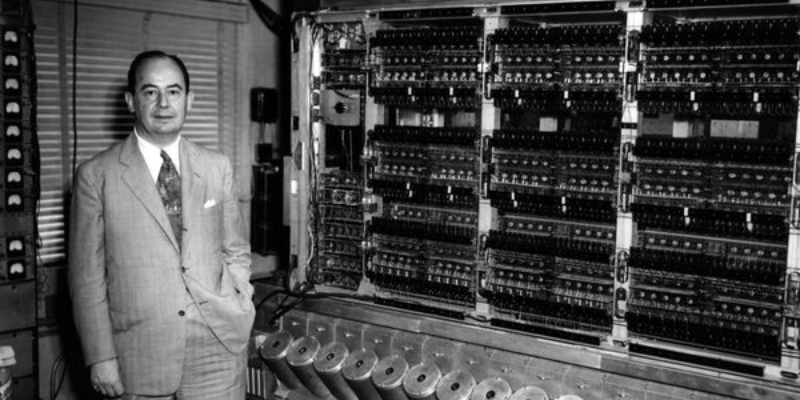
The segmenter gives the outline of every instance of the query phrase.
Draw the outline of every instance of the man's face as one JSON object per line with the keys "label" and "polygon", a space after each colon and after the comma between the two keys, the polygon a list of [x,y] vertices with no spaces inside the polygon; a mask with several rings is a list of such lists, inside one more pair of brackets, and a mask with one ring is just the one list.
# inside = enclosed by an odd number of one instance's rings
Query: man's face
{"label": "man's face", "polygon": [[136,80],[135,93],[125,93],[125,99],[129,109],[135,116],[135,125],[139,135],[156,144],[168,144],[175,140],[184,122],[187,111],[192,109],[193,93],[187,92],[183,75],[178,65],[172,60],[168,58],[155,58],[143,62],[136,73]]}

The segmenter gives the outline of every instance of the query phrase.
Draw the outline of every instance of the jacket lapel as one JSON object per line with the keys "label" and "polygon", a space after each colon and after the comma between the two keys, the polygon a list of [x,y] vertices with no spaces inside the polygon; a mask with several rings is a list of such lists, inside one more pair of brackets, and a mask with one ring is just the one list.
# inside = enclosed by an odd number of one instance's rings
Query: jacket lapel
{"label": "jacket lapel", "polygon": [[184,228],[183,241],[184,249],[187,244],[186,241],[191,237],[194,217],[201,212],[205,199],[205,182],[204,165],[201,159],[198,151],[193,143],[189,142],[186,138],[182,138],[180,144],[180,153],[182,192],[182,221]]}
{"label": "jacket lapel", "polygon": [[143,157],[139,151],[136,136],[132,133],[123,145],[120,155],[120,163],[128,168],[122,173],[122,179],[131,190],[134,195],[144,206],[156,221],[167,236],[175,248],[179,250],[178,244],[173,232],[161,199]]}

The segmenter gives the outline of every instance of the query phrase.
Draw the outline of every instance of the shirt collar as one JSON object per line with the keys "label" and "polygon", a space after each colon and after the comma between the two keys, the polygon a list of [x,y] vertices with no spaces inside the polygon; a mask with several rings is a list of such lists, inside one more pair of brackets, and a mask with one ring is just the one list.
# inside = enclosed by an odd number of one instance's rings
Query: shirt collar
{"label": "shirt collar", "polygon": [[[138,147],[144,158],[152,176],[156,179],[160,170],[163,161],[160,155],[162,148],[148,141],[142,137],[134,126],[134,134],[136,135]],[[180,161],[179,146],[181,138],[180,133],[176,140],[164,147],[163,150],[169,155],[179,174],[180,174]]]}

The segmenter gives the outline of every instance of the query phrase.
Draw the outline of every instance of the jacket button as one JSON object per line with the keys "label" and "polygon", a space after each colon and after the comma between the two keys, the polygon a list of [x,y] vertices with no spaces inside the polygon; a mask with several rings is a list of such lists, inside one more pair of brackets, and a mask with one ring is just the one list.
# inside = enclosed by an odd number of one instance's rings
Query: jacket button
{"label": "jacket button", "polygon": [[185,315],[185,311],[181,310],[178,313],[179,316],[183,317]]}

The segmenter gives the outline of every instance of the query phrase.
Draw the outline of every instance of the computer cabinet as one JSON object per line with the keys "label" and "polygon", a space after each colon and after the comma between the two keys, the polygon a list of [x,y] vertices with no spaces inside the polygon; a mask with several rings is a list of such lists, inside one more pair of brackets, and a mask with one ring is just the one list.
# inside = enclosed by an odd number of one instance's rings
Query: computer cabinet
{"label": "computer cabinet", "polygon": [[293,53],[292,157],[286,161],[291,187],[291,274],[296,287],[314,287],[317,292],[352,295],[359,301],[497,332],[497,339],[505,332],[582,347],[589,358],[602,355],[715,376],[745,385],[774,385],[796,392],[800,361],[797,348],[798,258],[796,147],[799,46],[797,5],[791,2],[712,2],[660,0],[646,2],[486,3],[423,2],[399,3],[327,2],[332,9],[297,17]]}

